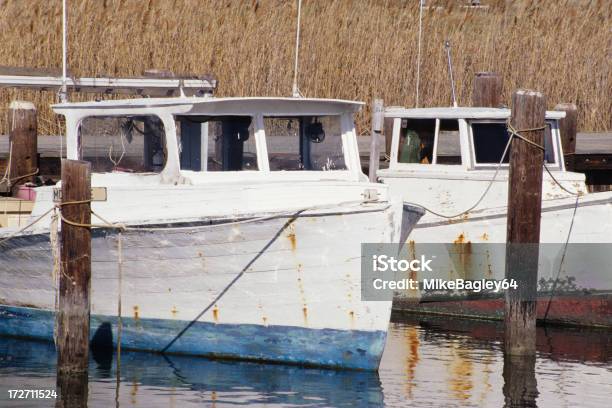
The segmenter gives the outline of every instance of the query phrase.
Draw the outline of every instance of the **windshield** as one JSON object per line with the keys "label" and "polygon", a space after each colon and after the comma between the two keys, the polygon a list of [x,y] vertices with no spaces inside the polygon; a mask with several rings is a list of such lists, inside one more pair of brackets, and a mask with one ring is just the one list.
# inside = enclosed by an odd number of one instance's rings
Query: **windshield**
{"label": "windshield", "polygon": [[300,117],[264,117],[264,123],[270,167],[270,171],[289,170],[308,170],[317,171],[346,170],[346,166],[344,158],[340,116],[304,116]]}
{"label": "windshield", "polygon": [[[505,122],[472,122],[471,124],[474,153],[476,164],[498,164],[510,137]],[[544,143],[545,151],[545,162],[548,164],[556,164],[552,134],[551,123],[547,120],[545,131]],[[503,163],[509,163],[509,151],[504,158]]]}

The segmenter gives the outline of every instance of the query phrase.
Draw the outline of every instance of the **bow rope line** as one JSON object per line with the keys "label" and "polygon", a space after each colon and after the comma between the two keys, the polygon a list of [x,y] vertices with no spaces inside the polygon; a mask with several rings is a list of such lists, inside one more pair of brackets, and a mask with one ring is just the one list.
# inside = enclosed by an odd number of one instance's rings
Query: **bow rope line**
{"label": "bow rope line", "polygon": [[296,210],[277,213],[266,216],[243,219],[230,222],[197,226],[179,227],[133,227],[120,223],[112,223],[92,210],[90,210],[91,214],[103,222],[104,224],[89,224],[72,221],[65,218],[61,211],[61,207],[68,205],[86,204],[93,202],[90,198],[89,200],[70,201],[62,203],[58,203],[24,227],[11,233],[10,235],[0,240],[0,246],[16,236],[24,232],[39,222],[49,214],[59,209],[59,216],[64,223],[77,227],[88,228],[98,228],[117,229],[123,231],[166,231],[171,230],[194,229],[222,227],[257,222],[266,220],[291,216],[297,212],[301,213],[307,211],[321,210],[341,206],[366,204],[376,202],[373,200],[357,200],[347,201],[336,204],[332,204],[306,207]]}

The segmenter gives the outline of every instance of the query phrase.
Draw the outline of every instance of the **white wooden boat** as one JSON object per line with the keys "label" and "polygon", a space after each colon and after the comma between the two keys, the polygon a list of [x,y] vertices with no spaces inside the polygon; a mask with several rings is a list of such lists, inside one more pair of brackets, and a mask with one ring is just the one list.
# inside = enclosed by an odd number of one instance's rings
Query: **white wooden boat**
{"label": "white wooden boat", "polygon": [[[442,215],[455,215],[467,210],[477,202],[493,178],[508,140],[506,121],[510,116],[510,109],[486,108],[427,108],[413,109],[390,107],[385,110],[385,117],[393,121],[389,167],[378,171],[378,179],[390,187],[391,191],[405,200],[428,208]],[[548,111],[546,115],[545,160],[551,173],[567,191],[560,187],[545,170],[543,178],[541,237],[544,252],[557,251],[555,259],[546,260],[540,255],[539,288],[542,293],[566,294],[567,303],[559,302],[547,312],[550,320],[612,326],[612,300],[611,251],[604,249],[610,245],[612,234],[612,192],[587,193],[583,174],[566,171],[564,163],[558,123],[565,112]],[[505,243],[508,190],[508,155],[488,193],[477,207],[465,214],[450,219],[428,212],[411,233],[409,240],[416,248],[425,243],[449,244],[447,258],[438,260],[443,266],[433,275],[420,274],[417,278],[468,279],[503,279],[505,270],[504,245],[491,246],[499,249],[496,256],[486,253],[466,253],[458,257],[454,245],[467,244],[460,250],[476,252],[478,244]],[[436,312],[485,315],[494,310],[499,318],[501,302],[494,302],[484,308],[482,302],[473,305],[452,303],[421,305],[420,310],[426,309]],[[559,267],[566,241],[570,246],[561,271]],[[583,193],[576,208],[576,197],[569,192]],[[578,254],[586,249],[593,257]],[[406,294],[418,298],[422,293]],[[549,308],[545,303],[540,308]]]}
{"label": "white wooden boat", "polygon": [[[123,273],[122,347],[130,349],[372,370],[378,367],[385,341],[392,302],[361,302],[360,297],[360,243],[399,241],[403,204],[389,197],[387,186],[369,183],[360,168],[353,117],[362,103],[348,101],[298,98],[249,98],[175,97],[57,104],[52,108],[66,119],[68,159],[88,160],[92,166],[92,187],[106,187],[107,201],[92,202],[92,210],[107,220],[134,228],[121,234]],[[48,215],[31,229],[2,244],[0,264],[0,334],[31,337],[52,340],[56,295],[52,266]],[[110,338],[116,339],[118,287],[118,233],[110,228],[92,230],[91,335],[100,339],[100,331],[110,329]],[[32,221],[53,207],[53,187],[37,187]],[[423,213],[407,205],[403,228],[406,235]],[[10,229],[0,229],[0,239],[9,235]]]}

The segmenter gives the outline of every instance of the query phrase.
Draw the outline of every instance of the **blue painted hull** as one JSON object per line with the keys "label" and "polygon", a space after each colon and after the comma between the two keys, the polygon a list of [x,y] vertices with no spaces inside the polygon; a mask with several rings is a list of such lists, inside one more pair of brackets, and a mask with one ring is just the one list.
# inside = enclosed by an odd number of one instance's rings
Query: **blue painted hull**
{"label": "blue painted hull", "polygon": [[[168,347],[166,353],[262,361],[325,367],[365,370],[377,370],[387,337],[385,331],[371,331],[320,329],[284,326],[268,326],[248,324],[219,324],[204,322],[196,322],[176,340],[177,335],[190,323],[179,320],[122,318],[122,347],[126,349],[159,352]],[[18,336],[53,341],[54,312],[41,309],[0,305],[0,335]],[[99,346],[111,347],[116,344],[117,317],[91,315],[91,341]]]}

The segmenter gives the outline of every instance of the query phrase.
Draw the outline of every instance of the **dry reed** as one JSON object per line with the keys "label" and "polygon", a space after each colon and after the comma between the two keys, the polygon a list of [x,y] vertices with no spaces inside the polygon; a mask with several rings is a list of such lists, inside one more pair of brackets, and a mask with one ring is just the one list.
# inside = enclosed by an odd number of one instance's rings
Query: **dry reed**
{"label": "dry reed", "polygon": [[[291,89],[296,12],[296,1],[266,0],[233,1],[209,0],[69,0],[69,63],[74,76],[138,76],[147,68],[166,68],[178,73],[213,73],[220,81],[218,95],[290,95]],[[557,102],[574,102],[579,106],[579,130],[612,130],[612,13],[609,1],[521,1],[483,0],[489,9],[465,8],[462,1],[439,2],[440,8],[430,7],[424,13],[421,91],[421,107],[450,105],[450,90],[443,46],[445,38],[451,41],[459,104],[470,104],[473,74],[479,71],[497,71],[504,77],[503,99],[508,102],[512,91],[520,86],[544,91],[551,109]],[[414,106],[419,1],[379,0],[304,0],[302,12],[302,44],[300,58],[299,85],[304,96],[356,99],[370,103],[374,97],[383,97],[386,105]],[[58,67],[61,62],[61,0],[0,0],[0,60],[4,66]],[[43,115],[41,133],[58,131],[58,120],[53,117],[48,106],[56,96],[32,91],[0,90],[0,107],[15,98],[34,100]],[[358,118],[359,130],[368,129],[368,115],[365,111]]]}

